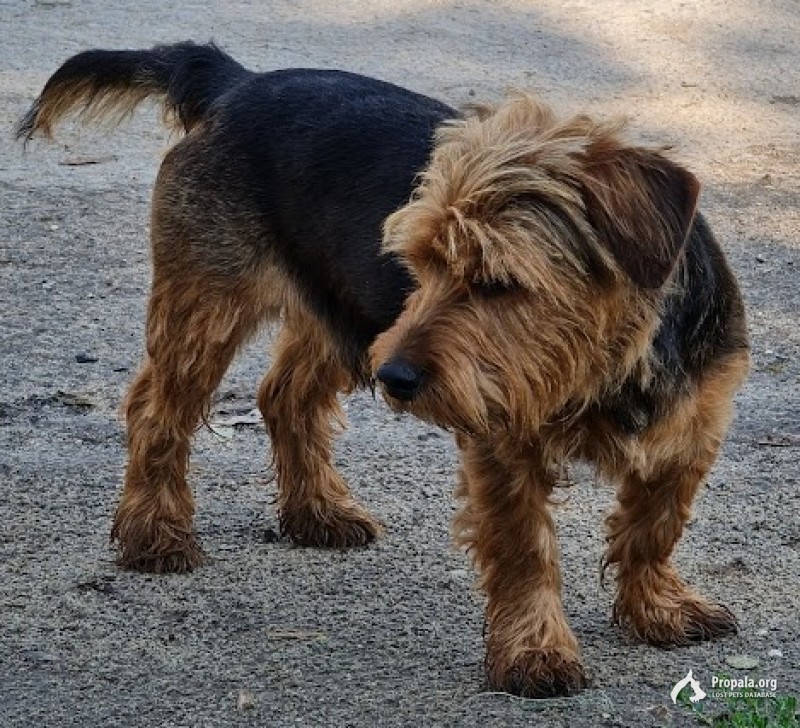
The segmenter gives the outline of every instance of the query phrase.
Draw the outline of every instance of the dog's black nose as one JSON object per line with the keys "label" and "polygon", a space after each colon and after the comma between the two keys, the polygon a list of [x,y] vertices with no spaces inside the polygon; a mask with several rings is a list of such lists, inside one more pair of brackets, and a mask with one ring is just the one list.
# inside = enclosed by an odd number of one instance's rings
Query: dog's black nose
{"label": "dog's black nose", "polygon": [[392,397],[402,401],[410,401],[415,397],[419,390],[423,380],[424,372],[402,358],[395,358],[386,362],[379,367],[376,373],[377,378],[384,386],[388,394]]}

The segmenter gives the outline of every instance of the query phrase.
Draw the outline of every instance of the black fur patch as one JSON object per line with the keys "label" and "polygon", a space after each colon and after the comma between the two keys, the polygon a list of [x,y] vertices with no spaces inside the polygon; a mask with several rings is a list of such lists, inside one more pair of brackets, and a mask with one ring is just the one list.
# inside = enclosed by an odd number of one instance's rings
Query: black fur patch
{"label": "black fur patch", "polygon": [[410,198],[417,174],[425,167],[432,150],[435,128],[458,112],[436,101],[381,81],[341,71],[294,69],[256,75],[219,99],[209,114],[210,125],[204,143],[203,173],[224,181],[226,196],[263,227],[263,255],[272,253],[300,290],[311,308],[339,339],[341,357],[360,376],[367,349],[377,335],[394,323],[413,284],[407,272],[393,257],[381,255],[382,221]]}
{"label": "black fur patch", "polygon": [[664,301],[662,319],[652,344],[653,377],[647,388],[631,378],[619,391],[599,404],[597,410],[600,415],[616,424],[621,431],[631,434],[640,433],[666,412],[680,395],[686,393],[691,384],[711,362],[747,348],[748,342],[743,305],[736,281],[720,247],[703,216],[697,214],[683,256],[675,273],[674,286]]}

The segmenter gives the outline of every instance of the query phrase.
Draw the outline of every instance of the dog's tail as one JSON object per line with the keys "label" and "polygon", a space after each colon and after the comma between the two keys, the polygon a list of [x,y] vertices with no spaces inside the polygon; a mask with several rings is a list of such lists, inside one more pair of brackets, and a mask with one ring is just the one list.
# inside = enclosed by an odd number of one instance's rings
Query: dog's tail
{"label": "dog's tail", "polygon": [[254,75],[213,44],[200,45],[190,42],[158,46],[150,50],[90,50],[71,57],[51,76],[40,95],[19,124],[16,132],[17,138],[29,140],[38,133],[50,137],[54,126],[69,113],[78,111],[87,119],[107,117],[118,123],[130,114],[137,105],[149,97],[159,98],[163,104],[165,123],[188,132],[208,112],[215,100],[227,91]]}

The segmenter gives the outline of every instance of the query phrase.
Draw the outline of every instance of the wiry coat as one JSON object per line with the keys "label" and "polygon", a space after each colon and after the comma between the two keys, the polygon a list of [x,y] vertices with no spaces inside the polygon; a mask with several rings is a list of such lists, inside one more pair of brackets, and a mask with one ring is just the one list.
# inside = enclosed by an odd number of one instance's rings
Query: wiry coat
{"label": "wiry coat", "polygon": [[456,535],[473,556],[488,598],[487,669],[491,686],[531,696],[567,693],[586,684],[578,646],[562,612],[558,551],[547,501],[567,458],[584,457],[619,484],[619,506],[609,518],[606,563],[617,568],[616,620],[641,638],[663,646],[723,635],[736,629],[732,614],[686,587],[669,561],[697,489],[713,462],[729,420],[731,400],[748,367],[747,340],[740,294],[720,248],[696,207],[699,185],[694,176],[658,151],[627,145],[618,126],[582,117],[563,120],[525,94],[461,115],[442,103],[380,81],[344,72],[298,69],[253,74],[215,47],[186,43],[143,51],[89,51],[69,59],[51,78],[18,130],[25,139],[50,130],[68,111],[123,116],[149,95],[161,98],[167,120],[186,133],[164,158],[154,190],[151,228],[153,269],[145,358],[126,400],[129,460],[112,531],[123,567],[157,571],[189,571],[204,560],[193,526],[194,503],[185,478],[191,438],[237,348],[269,320],[283,322],[271,368],[259,389],[258,402],[271,437],[282,529],[298,544],[341,547],[367,544],[381,527],[353,497],[331,461],[332,436],[344,419],[336,395],[378,378],[391,405],[455,431],[462,458]]}
{"label": "wiry coat", "polygon": [[463,460],[458,493],[464,504],[454,523],[457,539],[471,550],[488,598],[487,672],[493,685],[532,696],[569,692],[585,684],[577,642],[564,618],[553,521],[545,507],[569,457],[587,458],[604,475],[620,483],[618,509],[608,518],[609,546],[604,563],[618,567],[614,618],[646,641],[667,646],[722,635],[736,629],[729,611],[700,597],[683,583],[669,562],[695,494],[717,454],[730,418],[732,397],[748,369],[747,337],[740,293],[719,246],[702,217],[694,214],[700,184],[692,175],[658,151],[630,146],[622,140],[619,125],[597,122],[582,116],[561,121],[529,95],[517,94],[502,105],[444,125],[414,198],[386,221],[386,248],[406,262],[417,284],[397,322],[372,347],[373,362],[392,406],[455,431]]}

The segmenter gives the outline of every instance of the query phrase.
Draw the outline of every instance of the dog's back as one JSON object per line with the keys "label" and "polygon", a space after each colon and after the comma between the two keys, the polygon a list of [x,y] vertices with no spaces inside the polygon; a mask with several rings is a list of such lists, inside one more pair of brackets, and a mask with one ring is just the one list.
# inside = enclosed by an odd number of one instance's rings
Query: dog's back
{"label": "dog's back", "polygon": [[413,281],[393,257],[380,255],[382,221],[410,198],[416,177],[430,157],[436,127],[458,113],[438,101],[377,79],[337,70],[289,69],[263,73],[252,73],[215,46],[188,42],[145,50],[89,51],[74,56],[55,72],[18,128],[18,136],[27,140],[38,134],[51,136],[54,125],[71,112],[80,111],[84,119],[110,117],[118,122],[149,96],[161,99],[166,123],[187,134],[165,157],[155,190],[154,223],[172,230],[191,230],[186,249],[169,248],[169,255],[204,261],[207,266],[233,275],[265,265],[277,266],[314,313],[337,335],[339,354],[349,368],[365,379],[367,346],[397,317]]}
{"label": "dog's back", "polygon": [[[355,369],[374,338],[395,320],[413,283],[404,269],[380,251],[382,221],[410,198],[416,178],[431,154],[436,126],[457,113],[441,103],[381,81],[341,71],[290,69],[258,75],[234,90],[220,104],[202,138],[186,140],[173,154],[192,155],[195,147],[203,148],[206,159],[186,170],[205,188],[223,178],[226,184],[215,192],[255,221],[262,237],[253,243],[260,259],[271,253],[314,311],[342,340],[339,347]],[[218,245],[219,234],[209,238],[208,245]]]}

